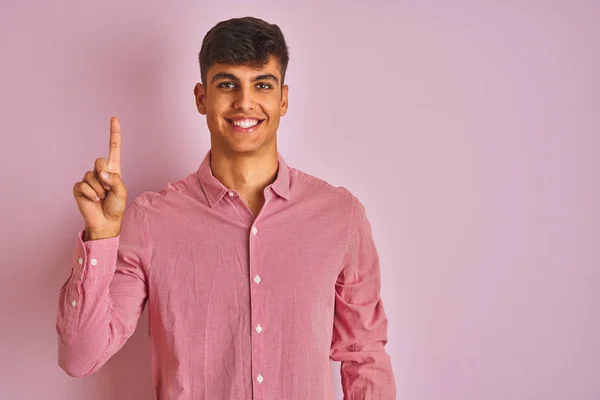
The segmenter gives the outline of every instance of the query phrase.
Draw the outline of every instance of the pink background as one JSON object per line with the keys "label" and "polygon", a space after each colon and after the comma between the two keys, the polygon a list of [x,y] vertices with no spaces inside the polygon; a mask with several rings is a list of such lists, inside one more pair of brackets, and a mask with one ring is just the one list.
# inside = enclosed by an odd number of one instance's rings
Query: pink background
{"label": "pink background", "polygon": [[[57,365],[54,323],[58,290],[69,274],[75,235],[83,226],[71,189],[98,157],[107,157],[109,117],[119,115],[123,130],[124,177],[131,200],[144,190],[157,190],[197,168],[210,143],[204,118],[195,111],[192,89],[199,78],[197,55],[205,32],[219,20],[253,14],[280,25],[290,45],[291,59],[288,75],[291,107],[279,130],[280,148],[290,165],[350,189],[365,203],[381,257],[382,293],[389,318],[389,343],[400,399],[423,400],[559,400],[600,399],[600,234],[599,191],[600,123],[600,3],[592,1],[353,1],[217,1],[51,1],[4,1],[0,11],[2,162],[0,293],[0,398],[58,400],[151,399],[151,388],[146,313],[132,339],[101,371],[81,381],[67,376]],[[340,400],[338,366],[333,364],[337,395]]]}

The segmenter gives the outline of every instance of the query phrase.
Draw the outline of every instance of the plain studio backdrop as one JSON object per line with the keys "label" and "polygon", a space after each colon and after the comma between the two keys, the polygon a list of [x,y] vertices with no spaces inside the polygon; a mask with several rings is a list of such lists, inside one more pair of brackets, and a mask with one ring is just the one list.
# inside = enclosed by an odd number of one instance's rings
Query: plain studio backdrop
{"label": "plain studio backdrop", "polygon": [[[0,398],[4,400],[143,400],[152,398],[147,311],[143,315],[134,336],[100,371],[85,379],[70,378],[58,366],[55,321],[59,288],[69,275],[76,234],[84,226],[71,190],[98,157],[108,157],[109,116],[120,116],[123,134],[123,175],[131,201],[144,190],[158,190],[196,170],[210,143],[205,120],[195,109],[192,86],[200,79],[197,57],[204,34],[221,19],[252,15],[280,25],[286,37],[291,57],[287,78],[290,88],[290,107],[278,130],[280,150],[290,165],[351,190],[365,204],[381,259],[382,294],[389,320],[387,351],[391,354],[400,400],[600,400],[600,234],[599,191],[600,143],[600,3],[596,1],[185,1],[37,1],[2,1],[0,13],[1,212],[0,307]],[[331,363],[337,399],[342,399],[338,363]]]}

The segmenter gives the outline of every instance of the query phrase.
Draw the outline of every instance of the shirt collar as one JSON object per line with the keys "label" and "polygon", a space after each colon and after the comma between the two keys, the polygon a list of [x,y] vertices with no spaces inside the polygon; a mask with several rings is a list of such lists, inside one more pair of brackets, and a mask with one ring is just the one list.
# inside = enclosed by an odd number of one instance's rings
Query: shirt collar
{"label": "shirt collar", "polygon": [[[212,173],[210,164],[211,156],[211,150],[209,149],[201,163],[197,171],[198,179],[211,208],[215,206],[223,197],[227,193],[229,189],[222,184]],[[285,199],[290,201],[290,188],[289,167],[281,154],[278,151],[278,170],[276,179],[270,186],[276,194]]]}

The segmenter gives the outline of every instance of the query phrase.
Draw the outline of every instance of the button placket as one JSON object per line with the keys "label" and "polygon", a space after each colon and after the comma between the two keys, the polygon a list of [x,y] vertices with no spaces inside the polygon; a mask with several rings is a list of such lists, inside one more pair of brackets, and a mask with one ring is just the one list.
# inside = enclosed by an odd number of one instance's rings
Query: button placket
{"label": "button placket", "polygon": [[[261,324],[255,322],[254,330],[256,332],[251,339],[253,343],[252,350],[252,370],[254,371],[256,382],[255,384],[261,385],[265,379],[261,372],[257,374],[261,367],[259,360],[254,356],[259,353],[260,345],[255,341],[259,339],[254,337],[257,336],[264,330]],[[255,251],[255,238],[258,233],[258,228],[254,223],[250,230],[250,247],[251,251],[250,264],[250,271],[254,270],[253,259],[252,255]],[[254,292],[254,295],[251,294],[252,314],[252,321],[256,321],[259,319],[256,314],[257,312],[257,307],[255,306],[256,300],[258,296],[257,291],[260,288],[255,288],[250,292]],[[259,274],[255,274],[252,279],[255,285],[261,284],[262,279]]]}

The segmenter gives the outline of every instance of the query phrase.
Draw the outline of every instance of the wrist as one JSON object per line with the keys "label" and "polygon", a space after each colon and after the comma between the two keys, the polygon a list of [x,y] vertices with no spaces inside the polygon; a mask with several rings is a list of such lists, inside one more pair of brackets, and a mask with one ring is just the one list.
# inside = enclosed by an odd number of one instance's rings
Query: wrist
{"label": "wrist", "polygon": [[112,238],[116,237],[120,234],[120,230],[98,231],[96,231],[85,229],[83,236],[83,241],[98,240]]}

